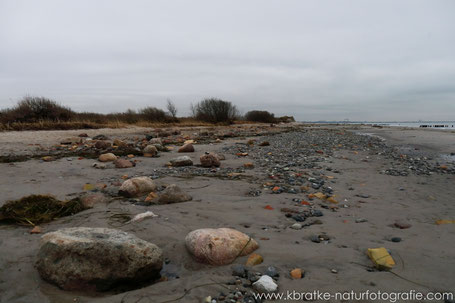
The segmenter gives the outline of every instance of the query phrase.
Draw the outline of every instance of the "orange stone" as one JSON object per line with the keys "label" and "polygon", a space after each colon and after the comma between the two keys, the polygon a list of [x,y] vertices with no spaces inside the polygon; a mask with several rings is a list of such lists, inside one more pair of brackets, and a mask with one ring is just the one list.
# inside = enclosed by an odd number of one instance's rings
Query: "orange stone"
{"label": "orange stone", "polygon": [[302,270],[300,268],[297,268],[293,269],[290,273],[291,277],[294,279],[301,279],[302,277]]}
{"label": "orange stone", "polygon": [[33,226],[35,227],[31,230],[30,231],[31,234],[39,234],[43,231],[42,230],[39,226]]}
{"label": "orange stone", "polygon": [[150,192],[146,198],[145,199],[146,202],[150,202],[157,198],[159,196],[154,192]]}
{"label": "orange stone", "polygon": [[254,253],[249,256],[247,261],[246,264],[248,266],[252,266],[260,264],[263,262],[263,257],[261,255]]}

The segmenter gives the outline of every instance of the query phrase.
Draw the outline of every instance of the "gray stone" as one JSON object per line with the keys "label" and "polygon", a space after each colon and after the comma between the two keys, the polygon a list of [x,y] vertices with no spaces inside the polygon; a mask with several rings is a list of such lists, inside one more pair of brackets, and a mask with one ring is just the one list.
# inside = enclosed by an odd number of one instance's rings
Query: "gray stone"
{"label": "gray stone", "polygon": [[192,197],[188,194],[184,192],[183,192],[181,188],[174,184],[170,184],[161,194],[158,200],[159,204],[166,204],[184,202],[192,200]]}
{"label": "gray stone", "polygon": [[131,234],[119,230],[103,228],[74,227],[76,228],[67,228],[46,234],[42,237],[36,265],[37,270],[43,279],[57,285],[61,288],[67,290],[104,291],[114,287],[118,284],[139,283],[159,278],[163,260],[161,249],[149,242],[142,240]]}
{"label": "gray stone", "polygon": [[175,167],[188,166],[192,166],[193,164],[193,162],[190,157],[186,156],[181,156],[170,160],[171,165]]}

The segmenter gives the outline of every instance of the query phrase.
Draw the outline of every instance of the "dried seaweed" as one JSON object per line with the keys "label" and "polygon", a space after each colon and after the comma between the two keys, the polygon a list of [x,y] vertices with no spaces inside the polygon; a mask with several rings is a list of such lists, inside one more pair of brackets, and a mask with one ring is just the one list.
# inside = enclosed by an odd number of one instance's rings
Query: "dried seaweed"
{"label": "dried seaweed", "polygon": [[73,215],[85,209],[78,197],[68,201],[61,201],[50,195],[30,195],[20,199],[6,202],[0,209],[0,222],[5,223],[23,225],[35,225],[49,222],[57,218]]}

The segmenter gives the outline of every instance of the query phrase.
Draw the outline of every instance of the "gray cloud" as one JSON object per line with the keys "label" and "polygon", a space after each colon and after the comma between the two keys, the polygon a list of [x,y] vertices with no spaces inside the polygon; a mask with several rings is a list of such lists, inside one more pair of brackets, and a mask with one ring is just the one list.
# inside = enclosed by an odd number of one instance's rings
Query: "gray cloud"
{"label": "gray cloud", "polygon": [[0,6],[0,108],[11,106],[25,94],[41,95],[53,98],[77,110],[108,112],[143,107],[149,105],[163,107],[167,98],[173,99],[182,114],[188,113],[189,104],[205,97],[215,96],[234,102],[243,111],[258,108],[271,110],[279,115],[292,114],[300,120],[341,120],[347,118],[354,120],[454,120],[455,99],[455,21],[452,15],[455,5],[454,1],[383,1],[258,1],[136,1],[48,1],[2,0]]}

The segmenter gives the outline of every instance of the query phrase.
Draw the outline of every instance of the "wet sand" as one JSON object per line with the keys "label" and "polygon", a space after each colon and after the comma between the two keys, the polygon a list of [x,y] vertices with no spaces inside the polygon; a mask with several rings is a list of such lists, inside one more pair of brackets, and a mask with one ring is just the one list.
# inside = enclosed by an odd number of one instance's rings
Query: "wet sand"
{"label": "wet sand", "polygon": [[[107,205],[98,205],[92,209],[42,225],[44,233],[62,228],[82,226],[118,228],[160,246],[170,263],[165,270],[180,277],[150,285],[144,288],[117,294],[113,293],[89,294],[64,291],[42,280],[33,266],[39,246],[40,235],[29,234],[30,227],[0,225],[0,302],[165,302],[181,297],[187,289],[205,284],[218,282],[222,284],[194,288],[177,302],[201,302],[207,296],[217,297],[220,292],[227,293],[236,287],[224,284],[233,279],[230,265],[217,267],[196,263],[185,249],[184,240],[187,233],[198,228],[231,227],[246,233],[258,241],[260,247],[256,252],[263,256],[265,262],[253,268],[261,273],[269,266],[275,266],[281,275],[278,281],[279,291],[363,291],[455,291],[455,224],[435,225],[435,219],[455,219],[455,175],[440,173],[425,175],[391,176],[379,172],[390,165],[390,160],[369,150],[353,150],[341,148],[328,155],[318,167],[310,169],[296,167],[291,169],[298,173],[323,175],[339,202],[332,210],[326,202],[315,199],[311,203],[325,214],[319,218],[323,223],[296,230],[289,228],[296,221],[286,217],[280,208],[302,207],[295,199],[307,199],[307,192],[274,194],[262,185],[269,180],[258,160],[240,156],[224,151],[252,138],[231,138],[217,144],[195,144],[196,153],[188,154],[196,164],[200,155],[207,150],[221,153],[226,156],[220,167],[237,169],[247,162],[254,162],[255,168],[244,172],[235,178],[209,174],[204,176],[171,174],[155,179],[158,185],[175,183],[194,197],[192,201],[175,204],[146,206],[136,205],[124,199],[114,199]],[[113,183],[122,181],[122,175],[135,176],[154,175],[154,170],[162,170],[165,163],[179,155],[175,149],[168,153],[161,153],[159,158],[138,158],[137,167],[126,169],[109,168],[102,170],[91,167],[93,159],[62,158],[52,162],[44,162],[36,159],[23,162],[0,164],[0,180],[1,204],[10,199],[17,199],[30,194],[49,193],[63,199],[80,194],[85,183],[104,183],[115,189]],[[367,127],[332,126],[337,131],[372,133],[385,138],[388,145],[412,147],[436,154],[453,152],[455,133],[389,128],[378,129]],[[26,144],[58,143],[61,137],[67,137],[80,133],[107,133],[100,130],[87,131],[83,130],[57,134],[40,132],[39,138],[32,132],[14,134],[0,133],[1,151],[24,152]],[[372,264],[366,255],[366,248],[385,247],[389,249],[397,264],[392,273],[371,270]],[[112,220],[112,215],[120,213],[137,214],[149,210],[155,212],[159,217],[124,225]],[[126,137],[146,133],[147,129],[124,130],[113,130],[110,136]],[[293,281],[288,272],[297,267],[305,269],[305,278]],[[326,233],[331,239],[326,243],[313,243],[309,237]],[[407,220],[412,226],[408,229],[398,229],[392,225],[397,220]],[[262,190],[261,194],[255,198],[247,194],[254,190]],[[393,237],[402,237],[402,242],[396,243],[389,241]],[[241,257],[234,262],[244,264],[247,257]],[[362,223],[355,223],[358,218],[367,219]],[[269,204],[274,210],[264,209]],[[273,137],[266,138],[273,144]]]}

